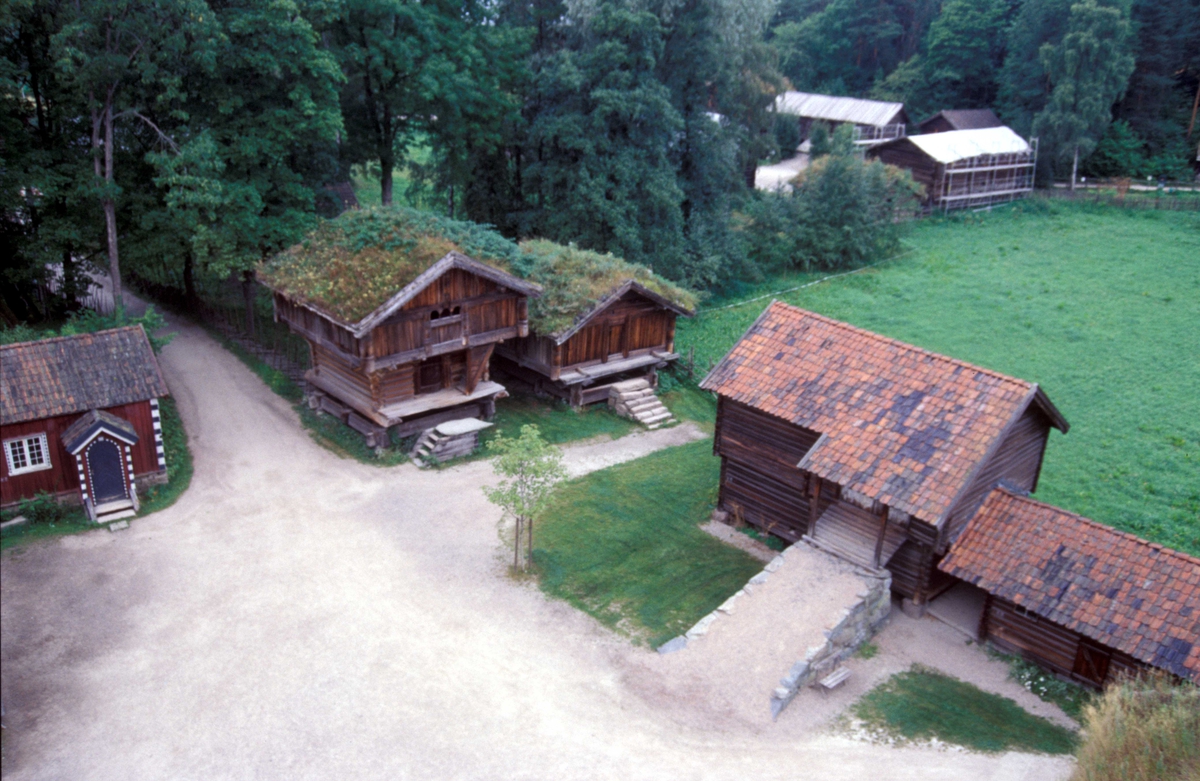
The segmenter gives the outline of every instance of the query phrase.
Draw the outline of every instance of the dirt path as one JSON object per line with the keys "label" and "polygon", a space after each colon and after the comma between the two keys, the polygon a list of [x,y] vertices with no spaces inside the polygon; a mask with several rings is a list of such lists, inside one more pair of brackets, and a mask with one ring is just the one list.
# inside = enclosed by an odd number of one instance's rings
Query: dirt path
{"label": "dirt path", "polygon": [[387,471],[337,458],[309,441],[289,406],[196,328],[176,325],[179,335],[162,355],[163,366],[190,434],[197,470],[191,489],[175,506],[116,534],[103,530],[8,552],[0,569],[0,692],[5,706],[4,771],[5,779],[156,779],[613,778],[1036,779],[1062,777],[1066,760],[1012,754],[996,756],[890,749],[813,735],[810,725],[795,720],[752,726],[712,713],[696,720],[672,705],[671,694],[646,685],[642,662],[649,653],[609,633],[586,616],[506,577],[495,512],[478,487],[493,477],[486,461],[437,472],[406,466]]}
{"label": "dirt path", "polygon": [[564,462],[568,475],[572,478],[644,456],[661,449],[703,439],[709,436],[694,423],[686,422],[676,426],[652,431],[639,431],[616,439],[563,447]]}

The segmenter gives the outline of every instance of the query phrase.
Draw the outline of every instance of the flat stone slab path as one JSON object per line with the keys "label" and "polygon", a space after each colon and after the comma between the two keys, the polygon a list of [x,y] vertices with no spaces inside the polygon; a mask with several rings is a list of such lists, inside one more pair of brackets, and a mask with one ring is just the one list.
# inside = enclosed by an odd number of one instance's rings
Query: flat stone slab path
{"label": "flat stone slab path", "polygon": [[717,779],[1056,779],[1070,771],[1070,760],[1019,754],[991,755],[888,748],[820,734],[796,702],[774,723],[683,701],[653,667],[664,659],[507,573],[499,514],[479,488],[495,479],[486,460],[439,471],[406,466],[384,469],[339,458],[311,442],[291,407],[196,327],[175,323],[178,335],[161,356],[164,372],[189,431],[196,466],[192,486],[175,505],[113,534],[104,529],[6,551],[0,572],[0,695],[6,708],[2,776],[7,780],[113,781],[187,779]]}

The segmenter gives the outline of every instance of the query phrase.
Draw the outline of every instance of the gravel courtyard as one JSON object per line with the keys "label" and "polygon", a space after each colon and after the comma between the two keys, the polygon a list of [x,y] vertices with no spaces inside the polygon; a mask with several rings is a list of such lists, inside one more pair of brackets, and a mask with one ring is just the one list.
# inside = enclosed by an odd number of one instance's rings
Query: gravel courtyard
{"label": "gravel courtyard", "polygon": [[892,749],[814,733],[799,700],[775,723],[683,709],[654,677],[655,657],[601,627],[590,618],[507,576],[498,514],[478,488],[494,477],[485,461],[440,471],[404,466],[386,471],[335,457],[308,440],[289,405],[195,327],[176,323],[177,336],[160,358],[188,429],[197,469],[191,488],[175,506],[116,533],[101,530],[6,552],[0,572],[4,779],[381,779],[752,778],[1029,780],[1063,778],[1071,760],[1018,754],[995,756],[917,748]]}

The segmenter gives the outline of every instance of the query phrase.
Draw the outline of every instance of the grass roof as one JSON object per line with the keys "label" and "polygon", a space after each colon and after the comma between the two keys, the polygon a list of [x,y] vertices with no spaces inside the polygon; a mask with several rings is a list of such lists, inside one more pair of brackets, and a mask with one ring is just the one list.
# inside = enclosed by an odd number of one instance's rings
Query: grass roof
{"label": "grass roof", "polygon": [[616,257],[543,240],[531,240],[518,245],[489,227],[402,207],[377,207],[348,211],[331,220],[325,220],[301,242],[259,265],[258,276],[264,283],[287,296],[310,305],[346,323],[355,323],[369,315],[449,252],[456,251],[481,262],[540,284],[546,290],[540,298],[530,299],[530,321],[534,332],[549,335],[563,333],[594,308],[597,302],[629,279],[682,307],[694,310],[696,296],[642,267]]}
{"label": "grass roof", "polygon": [[523,256],[520,262],[524,276],[544,287],[543,296],[530,300],[530,321],[532,330],[542,335],[557,335],[566,331],[593,309],[598,301],[629,279],[685,309],[694,310],[697,302],[695,294],[664,279],[643,266],[630,263],[612,255],[566,246],[545,240],[528,240],[519,245]]}
{"label": "grass roof", "polygon": [[331,220],[324,221],[300,243],[276,255],[258,267],[259,278],[267,285],[293,299],[303,301],[347,323],[359,322],[452,250],[510,273],[518,258],[518,246],[488,227],[402,207],[378,207],[360,210],[350,210]]}

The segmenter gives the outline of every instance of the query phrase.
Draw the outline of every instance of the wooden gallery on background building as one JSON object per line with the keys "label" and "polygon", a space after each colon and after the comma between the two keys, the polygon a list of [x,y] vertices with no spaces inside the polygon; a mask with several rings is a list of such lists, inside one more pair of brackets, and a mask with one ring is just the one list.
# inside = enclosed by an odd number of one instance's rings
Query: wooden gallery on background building
{"label": "wooden gallery on background building", "polygon": [[4,458],[0,468],[0,505],[8,506],[43,493],[65,501],[81,501],[90,519],[102,523],[134,515],[139,507],[138,491],[167,481],[167,469],[158,400],[169,393],[144,329],[140,325],[0,346],[0,422]]}
{"label": "wooden gallery on background building", "polygon": [[1038,385],[940,355],[779,302],[773,302],[700,385],[719,396],[713,452],[721,458],[719,508],[728,515],[791,542],[803,540],[864,568],[890,571],[893,589],[910,612],[923,613],[925,604],[950,588],[976,590],[979,636],[1087,685],[1102,685],[1113,673],[1149,665],[1200,682],[1200,561],[1027,498],[1036,488],[1050,429],[1067,432],[1068,424]]}

